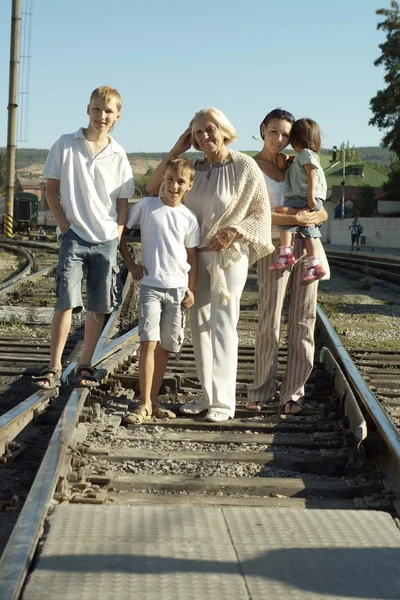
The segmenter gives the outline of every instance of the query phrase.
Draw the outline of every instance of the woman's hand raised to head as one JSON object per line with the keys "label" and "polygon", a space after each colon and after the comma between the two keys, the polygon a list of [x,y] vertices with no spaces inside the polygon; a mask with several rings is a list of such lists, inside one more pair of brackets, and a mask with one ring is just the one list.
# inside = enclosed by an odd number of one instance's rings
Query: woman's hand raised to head
{"label": "woman's hand raised to head", "polygon": [[191,146],[191,129],[189,126],[184,132],[164,159],[159,164],[151,175],[146,186],[146,192],[151,195],[158,195],[163,175],[164,174],[167,162],[171,159],[176,158],[181,154],[187,151]]}
{"label": "woman's hand raised to head", "polygon": [[177,156],[189,150],[192,144],[191,141],[191,127],[188,127],[180,137],[170,152]]}

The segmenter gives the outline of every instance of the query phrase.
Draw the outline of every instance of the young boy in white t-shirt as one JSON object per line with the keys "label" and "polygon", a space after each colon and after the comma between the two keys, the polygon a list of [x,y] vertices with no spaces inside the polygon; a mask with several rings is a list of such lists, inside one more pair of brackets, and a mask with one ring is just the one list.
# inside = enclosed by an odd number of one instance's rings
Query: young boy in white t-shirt
{"label": "young boy in white t-shirt", "polygon": [[36,385],[43,389],[53,389],[61,385],[61,359],[71,324],[72,312],[79,312],[83,306],[81,288],[83,273],[87,272],[87,313],[83,350],[76,370],[75,383],[81,387],[94,387],[99,385],[95,372],[91,365],[92,356],[105,322],[105,315],[111,313],[118,304],[118,268],[117,261],[119,241],[128,212],[128,199],[133,197],[134,187],[132,171],[124,149],[111,138],[109,134],[120,117],[122,99],[117,90],[109,86],[102,86],[92,92],[87,110],[89,117],[88,127],[60,137],[50,150],[44,168],[44,176],[47,180],[46,189],[46,199],[57,223],[60,243],[56,290],[57,300],[52,322],[50,363],[33,379]]}
{"label": "young boy in white t-shirt", "polygon": [[181,203],[187,191],[192,188],[194,179],[194,167],[188,160],[183,158],[176,158],[169,161],[166,166],[159,197],[146,197],[137,202],[130,210],[126,225],[129,229],[140,224],[142,245],[142,264],[136,264],[130,255],[125,242],[121,242],[120,250],[134,278],[140,280],[139,306],[138,311],[140,340],[139,375],[141,405],[126,417],[127,423],[140,424],[153,416],[161,418],[174,418],[176,414],[161,407],[157,401],[158,395],[167,365],[170,352],[179,353],[183,342],[186,310],[193,305],[197,279],[197,249],[200,234],[197,217]]}

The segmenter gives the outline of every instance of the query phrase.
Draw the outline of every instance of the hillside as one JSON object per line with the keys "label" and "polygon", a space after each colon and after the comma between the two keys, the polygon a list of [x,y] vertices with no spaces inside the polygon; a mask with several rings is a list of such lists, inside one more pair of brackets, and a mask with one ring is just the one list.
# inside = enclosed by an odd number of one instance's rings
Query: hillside
{"label": "hillside", "polygon": [[[43,167],[48,151],[45,149],[40,149],[18,148],[16,160],[18,173],[23,176],[31,174],[38,176],[42,175]],[[130,161],[135,176],[140,176],[145,174],[149,168],[155,168],[165,156],[165,153],[128,153],[128,157]],[[389,150],[378,146],[372,146],[370,147],[360,147],[356,148],[360,153],[362,161],[369,161],[385,165],[390,165],[390,155]],[[321,161],[326,156],[331,156],[331,151],[322,149],[321,154]],[[200,154],[195,152],[189,152],[186,156],[200,156]],[[257,151],[244,151],[250,155],[254,155]],[[0,153],[6,152],[6,148],[0,148]]]}

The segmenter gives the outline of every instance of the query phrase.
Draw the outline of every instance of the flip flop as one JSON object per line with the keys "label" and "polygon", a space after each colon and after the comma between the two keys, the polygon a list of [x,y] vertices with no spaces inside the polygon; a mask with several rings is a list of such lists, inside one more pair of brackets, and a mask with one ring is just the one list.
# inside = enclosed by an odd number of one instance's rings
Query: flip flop
{"label": "flip flop", "polygon": [[[39,375],[31,377],[33,385],[41,389],[48,390],[57,389],[55,388],[61,387],[61,377],[62,369],[58,370],[53,367],[47,366],[40,371]],[[47,381],[49,385],[44,385],[41,381]]]}
{"label": "flip flop", "polygon": [[246,404],[246,409],[252,411],[257,412],[261,412],[261,411],[263,407],[263,403],[260,401],[251,401]]}
{"label": "flip flop", "polygon": [[[300,398],[296,401],[290,400],[286,403],[282,405],[281,410],[281,414],[286,415],[298,416],[301,415],[303,402]],[[301,409],[296,412],[292,412],[291,410],[294,406],[295,406]],[[287,408],[291,409],[290,410],[288,413]]]}

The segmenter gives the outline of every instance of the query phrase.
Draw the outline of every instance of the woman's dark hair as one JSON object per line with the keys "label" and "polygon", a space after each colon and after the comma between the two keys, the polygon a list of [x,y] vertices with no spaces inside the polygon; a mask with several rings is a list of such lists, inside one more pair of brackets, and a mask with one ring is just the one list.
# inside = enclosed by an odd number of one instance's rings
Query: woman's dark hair
{"label": "woman's dark hair", "polygon": [[295,122],[291,131],[290,138],[290,145],[303,149],[307,148],[318,154],[321,148],[321,136],[318,124],[313,120],[306,118],[302,118]]}
{"label": "woman's dark hair", "polygon": [[295,119],[292,113],[282,109],[276,108],[266,115],[260,125],[260,135],[263,140],[264,138],[262,131],[262,125],[267,126],[270,121],[274,119],[280,119],[285,120],[293,124],[295,123]]}

